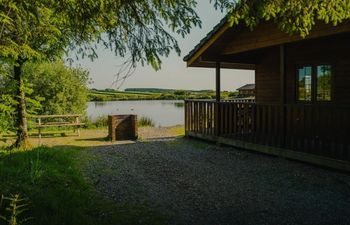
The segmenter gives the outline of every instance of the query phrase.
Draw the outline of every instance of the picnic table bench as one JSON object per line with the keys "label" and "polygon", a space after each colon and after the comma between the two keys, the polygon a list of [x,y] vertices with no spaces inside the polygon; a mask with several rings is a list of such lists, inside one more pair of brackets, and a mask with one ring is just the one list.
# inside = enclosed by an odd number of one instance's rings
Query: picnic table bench
{"label": "picnic table bench", "polygon": [[38,130],[39,141],[41,141],[42,134],[41,132],[43,128],[54,127],[72,127],[76,128],[77,134],[79,137],[80,135],[80,127],[86,124],[80,122],[81,114],[70,114],[68,115],[41,115],[33,116],[30,118],[36,119],[37,123],[34,124],[34,128],[37,128]]}

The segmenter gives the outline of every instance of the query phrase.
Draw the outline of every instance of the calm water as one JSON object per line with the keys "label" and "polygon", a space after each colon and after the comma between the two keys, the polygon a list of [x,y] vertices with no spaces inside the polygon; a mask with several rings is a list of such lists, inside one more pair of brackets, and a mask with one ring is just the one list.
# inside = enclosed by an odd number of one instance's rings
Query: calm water
{"label": "calm water", "polygon": [[180,125],[184,124],[184,102],[176,100],[162,101],[155,100],[153,101],[120,101],[98,102],[88,102],[87,115],[93,120],[101,116],[113,115],[122,114],[137,114],[139,118],[143,116],[151,118],[156,124],[156,126],[167,126]]}

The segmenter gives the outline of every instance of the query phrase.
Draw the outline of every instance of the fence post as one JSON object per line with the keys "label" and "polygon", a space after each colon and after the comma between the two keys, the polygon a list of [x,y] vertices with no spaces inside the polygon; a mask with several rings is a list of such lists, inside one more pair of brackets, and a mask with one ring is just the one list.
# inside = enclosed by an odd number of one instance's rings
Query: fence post
{"label": "fence post", "polygon": [[42,137],[41,132],[41,118],[38,118],[38,130],[39,142],[39,146],[41,146],[41,135]]}
{"label": "fence post", "polygon": [[77,132],[77,133],[80,138],[80,125],[79,116],[76,116]]}

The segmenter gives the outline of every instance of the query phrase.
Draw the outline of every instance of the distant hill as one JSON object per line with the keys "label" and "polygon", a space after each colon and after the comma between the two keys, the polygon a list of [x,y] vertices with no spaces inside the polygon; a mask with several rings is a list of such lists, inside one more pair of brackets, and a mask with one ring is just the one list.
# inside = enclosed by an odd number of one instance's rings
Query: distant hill
{"label": "distant hill", "polygon": [[[174,89],[152,88],[128,88],[123,91],[116,90],[107,88],[102,90],[96,89],[90,89],[89,93],[89,97],[90,101],[110,101],[133,100],[172,100],[195,99],[215,99],[215,91],[211,90],[178,90]],[[231,98],[236,96],[238,94],[235,92],[231,92],[223,91],[221,94],[222,98],[225,99]]]}
{"label": "distant hill", "polygon": [[[140,92],[157,93],[170,93],[175,92],[181,90],[179,89],[173,89],[155,88],[127,88],[123,91],[128,92]],[[213,90],[182,90],[180,91],[193,92],[203,93],[206,92],[213,92]]]}

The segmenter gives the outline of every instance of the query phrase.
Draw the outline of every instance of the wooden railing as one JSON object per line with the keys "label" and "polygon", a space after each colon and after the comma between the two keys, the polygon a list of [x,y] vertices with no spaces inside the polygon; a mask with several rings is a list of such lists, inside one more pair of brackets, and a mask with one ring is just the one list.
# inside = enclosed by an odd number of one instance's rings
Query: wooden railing
{"label": "wooden railing", "polygon": [[304,105],[294,104],[290,105],[225,102],[201,101],[192,101],[185,101],[185,123],[186,131],[207,135],[217,136],[235,139],[253,143],[283,148],[315,154],[332,158],[350,160],[350,107],[346,106],[316,105]]}

